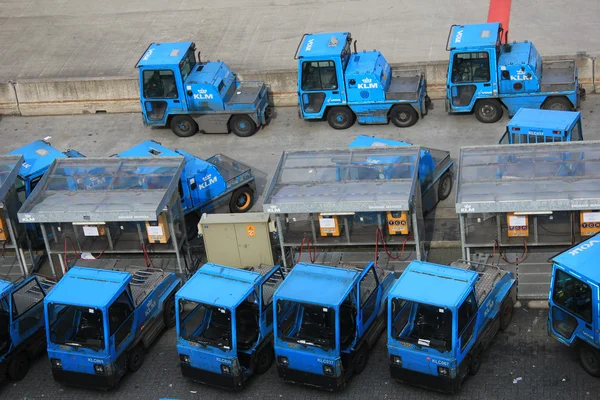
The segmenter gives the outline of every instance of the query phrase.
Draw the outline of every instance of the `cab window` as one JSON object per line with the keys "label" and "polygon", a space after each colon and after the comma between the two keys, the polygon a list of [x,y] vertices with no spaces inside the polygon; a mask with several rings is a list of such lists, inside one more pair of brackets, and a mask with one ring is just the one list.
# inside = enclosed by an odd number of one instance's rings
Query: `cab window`
{"label": "cab window", "polygon": [[490,79],[490,73],[489,56],[487,52],[468,52],[466,53],[456,53],[454,56],[452,70],[452,83],[471,82],[488,82]]}
{"label": "cab window", "polygon": [[24,181],[20,178],[17,178],[15,184],[18,201],[22,204],[23,204],[27,197],[25,185]]}
{"label": "cab window", "polygon": [[579,141],[583,140],[583,139],[581,131],[581,122],[578,122],[574,127],[571,134],[571,140],[574,141]]}
{"label": "cab window", "polygon": [[335,63],[332,61],[313,61],[309,62],[304,62],[302,68],[302,91],[319,90],[334,90],[338,88],[337,80],[337,76],[335,68]]}
{"label": "cab window", "polygon": [[574,315],[589,323],[592,323],[592,291],[589,285],[577,278],[563,271],[556,269],[553,293],[553,300],[555,304],[570,312]]}
{"label": "cab window", "polygon": [[472,337],[476,321],[477,305],[473,292],[465,299],[465,300],[458,310],[458,331],[461,343],[461,350],[464,350],[467,345],[470,341]]}
{"label": "cab window", "polygon": [[143,72],[143,83],[144,97],[149,99],[156,98],[177,98],[178,94],[173,71],[169,70],[147,70]]}

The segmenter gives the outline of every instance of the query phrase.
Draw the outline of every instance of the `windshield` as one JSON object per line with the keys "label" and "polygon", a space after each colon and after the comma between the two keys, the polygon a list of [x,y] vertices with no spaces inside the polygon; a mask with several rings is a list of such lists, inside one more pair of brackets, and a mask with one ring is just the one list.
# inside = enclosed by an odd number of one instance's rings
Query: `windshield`
{"label": "windshield", "polygon": [[592,291],[589,285],[562,270],[556,269],[553,291],[553,300],[555,304],[561,307],[587,322],[592,323]]}
{"label": "windshield", "polygon": [[66,345],[74,347],[83,347],[98,351],[104,349],[104,340],[103,317],[101,309],[57,304],[51,304],[48,306],[50,329],[50,339],[53,344]]}
{"label": "windshield", "polygon": [[335,348],[335,312],[333,308],[295,302],[280,299],[277,303],[277,313],[278,337],[283,340],[288,341],[295,342],[305,346],[312,346],[330,350]]}
{"label": "windshield", "polygon": [[420,346],[429,347],[442,352],[450,351],[452,348],[452,314],[449,309],[431,305],[417,303],[397,298],[392,300],[392,336],[396,339]]}
{"label": "windshield", "polygon": [[179,301],[180,315],[179,321],[180,327],[180,337],[186,340],[201,344],[203,346],[211,346],[219,348],[223,350],[230,350],[232,333],[231,313],[229,309],[206,305],[192,301],[183,299]]}
{"label": "windshield", "polygon": [[180,70],[182,76],[182,80],[185,82],[195,63],[194,53],[191,49],[182,60],[179,64]]}

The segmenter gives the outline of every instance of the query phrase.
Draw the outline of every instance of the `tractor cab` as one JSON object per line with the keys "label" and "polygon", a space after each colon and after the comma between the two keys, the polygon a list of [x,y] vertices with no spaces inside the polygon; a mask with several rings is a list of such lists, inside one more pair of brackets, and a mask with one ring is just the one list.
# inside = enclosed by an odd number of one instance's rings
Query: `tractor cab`
{"label": "tractor cab", "polygon": [[283,270],[278,266],[262,266],[245,270],[213,264],[204,264],[194,275],[177,293],[177,347],[180,358],[180,364],[183,375],[197,382],[234,390],[242,389],[247,379],[254,374],[262,374],[268,370],[273,360],[273,322],[272,301],[275,290],[284,280]]}
{"label": "tractor cab", "polygon": [[505,132],[498,144],[518,144],[539,143],[579,141],[583,140],[583,136],[581,116],[580,112],[564,111],[544,110],[525,108],[521,108],[510,121]]}

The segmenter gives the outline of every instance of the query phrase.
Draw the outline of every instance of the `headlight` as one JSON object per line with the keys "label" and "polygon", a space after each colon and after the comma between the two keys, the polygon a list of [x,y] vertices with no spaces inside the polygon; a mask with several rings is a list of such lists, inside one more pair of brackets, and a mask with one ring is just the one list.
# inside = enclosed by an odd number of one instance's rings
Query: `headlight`
{"label": "headlight", "polygon": [[231,368],[230,366],[225,364],[221,364],[220,369],[221,367],[221,372],[228,375],[231,374]]}
{"label": "headlight", "polygon": [[104,365],[100,364],[94,364],[94,370],[96,374],[105,374],[105,369]]}
{"label": "headlight", "polygon": [[450,369],[445,367],[438,366],[438,375],[443,376],[450,376]]}
{"label": "headlight", "polygon": [[62,364],[61,360],[53,358],[51,358],[50,361],[51,361],[51,365],[53,368],[62,369]]}
{"label": "headlight", "polygon": [[283,356],[278,356],[277,359],[278,365],[282,366],[283,367],[288,367],[289,363],[289,362],[288,358]]}
{"label": "headlight", "polygon": [[180,354],[180,360],[181,362],[186,364],[190,364],[190,358],[189,356],[184,354]]}
{"label": "headlight", "polygon": [[324,375],[330,376],[334,375],[334,369],[332,366],[328,365],[323,365],[323,371]]}
{"label": "headlight", "polygon": [[393,355],[389,357],[392,364],[401,366],[402,364],[402,360],[400,356]]}

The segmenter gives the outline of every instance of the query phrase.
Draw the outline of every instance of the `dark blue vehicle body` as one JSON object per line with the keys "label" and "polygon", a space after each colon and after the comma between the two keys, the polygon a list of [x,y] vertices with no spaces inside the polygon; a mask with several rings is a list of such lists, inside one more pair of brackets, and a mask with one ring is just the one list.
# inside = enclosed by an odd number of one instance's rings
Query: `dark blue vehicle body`
{"label": "dark blue vehicle body", "polygon": [[177,136],[186,137],[194,135],[198,130],[208,133],[226,133],[232,131],[239,136],[252,136],[258,128],[267,124],[269,117],[268,98],[267,89],[263,82],[255,81],[240,82],[225,63],[220,61],[212,62],[201,62],[199,54],[196,59],[194,42],[175,42],[173,43],[152,43],[144,53],[136,65],[139,70],[140,96],[143,120],[145,125],[170,127]]}
{"label": "dark blue vehicle body", "polygon": [[[422,201],[423,212],[426,213],[432,210],[436,206],[438,202],[446,199],[451,194],[453,179],[453,172],[454,162],[450,157],[450,153],[446,151],[422,147],[420,152],[419,167],[419,176],[420,190]],[[358,148],[387,146],[391,147],[398,146],[412,146],[412,143],[379,138],[365,135],[360,135],[347,147],[352,148]],[[368,160],[367,162],[373,164],[373,160]]]}
{"label": "dark blue vehicle body", "polygon": [[496,267],[479,265],[468,262],[458,262],[452,267],[418,261],[412,261],[391,290],[388,300],[388,350],[391,376],[403,382],[447,392],[457,392],[467,374],[476,374],[480,366],[482,353],[499,329],[507,329],[512,318],[514,285],[515,281],[509,272],[503,271]]}
{"label": "dark blue vehicle body", "polygon": [[46,346],[45,333],[43,300],[52,288],[54,283],[34,275],[16,283],[0,280],[0,383],[7,377],[13,380],[22,380],[26,375],[29,368],[29,361],[45,351]]}
{"label": "dark blue vehicle body", "polygon": [[207,263],[203,265],[185,285],[176,293],[177,307],[177,346],[182,374],[197,382],[232,390],[242,389],[249,378],[255,374],[265,373],[273,362],[273,319],[272,304],[274,291],[284,280],[283,270],[278,266],[262,266],[245,270]]}
{"label": "dark blue vehicle body", "polygon": [[295,57],[298,61],[298,92],[299,116],[306,120],[319,120],[326,119],[334,129],[344,129],[350,127],[356,119],[359,124],[387,124],[390,120],[399,127],[406,127],[414,125],[418,119],[426,114],[431,105],[427,92],[425,76],[421,71],[393,71],[380,51],[351,52],[352,38],[350,32],[333,32],[331,33],[305,34],[300,41]]}
{"label": "dark blue vehicle body", "polygon": [[385,328],[386,300],[395,275],[377,269],[371,261],[362,271],[302,263],[296,264],[274,295],[275,343],[275,353],[279,375],[284,381],[312,386],[331,391],[343,389],[350,377],[363,371],[367,363],[369,352]]}
{"label": "dark blue vehicle body", "polygon": [[194,212],[198,215],[212,212],[224,204],[228,204],[230,212],[245,212],[251,209],[254,202],[254,195],[256,188],[255,178],[252,173],[251,168],[222,154],[216,154],[205,161],[183,150],[178,149],[174,151],[163,146],[159,142],[148,140],[116,155],[120,157],[185,157],[185,166],[181,176],[179,189],[184,215]]}
{"label": "dark blue vehicle body", "polygon": [[548,320],[548,331],[549,335],[565,345],[578,348],[580,361],[584,369],[591,375],[600,377],[600,287],[600,271],[598,267],[598,260],[600,256],[600,235],[596,235],[557,255],[553,259],[553,270],[549,296],[549,302],[550,310]]}
{"label": "dark blue vehicle body", "polygon": [[115,386],[127,371],[135,372],[142,366],[145,352],[166,326],[173,327],[175,323],[175,312],[174,295],[181,282],[173,273],[166,273],[157,269],[138,270],[133,275],[127,272],[74,267],[67,272],[44,301],[46,325],[47,350],[54,379],[62,383],[96,389],[109,389]]}
{"label": "dark blue vehicle body", "polygon": [[450,57],[447,78],[446,111],[450,113],[462,113],[474,111],[480,122],[495,122],[502,117],[502,106],[508,110],[509,116],[513,116],[521,108],[541,108],[557,110],[577,110],[585,93],[578,81],[578,71],[574,60],[546,61],[542,68],[542,59],[532,42],[517,42],[502,44],[506,39],[501,23],[485,23],[487,24],[453,25],[450,30],[446,50],[450,51]]}
{"label": "dark blue vehicle body", "polygon": [[583,140],[583,135],[580,112],[566,111],[543,110],[526,108],[520,108],[509,122],[505,133],[498,144],[515,144],[538,143],[579,141]]}

